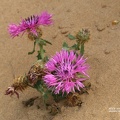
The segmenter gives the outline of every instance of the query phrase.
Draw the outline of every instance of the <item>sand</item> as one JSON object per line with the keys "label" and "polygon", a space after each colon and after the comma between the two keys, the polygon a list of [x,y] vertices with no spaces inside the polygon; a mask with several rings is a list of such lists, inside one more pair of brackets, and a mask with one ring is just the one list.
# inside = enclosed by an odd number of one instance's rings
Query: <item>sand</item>
{"label": "sand", "polygon": [[[120,79],[120,40],[120,24],[113,26],[112,23],[113,20],[120,20],[120,0],[43,0],[5,0],[3,1],[1,0],[0,5],[1,5],[0,10],[1,17],[0,18],[0,66],[1,70],[0,75],[0,120],[58,120],[119,120],[120,118]],[[75,107],[66,107],[62,106],[60,113],[53,117],[49,116],[41,100],[39,103],[41,108],[37,110],[36,103],[32,106],[27,108],[22,105],[22,101],[26,100],[34,96],[40,95],[37,91],[30,88],[20,94],[20,99],[17,99],[16,96],[10,97],[4,95],[6,88],[11,85],[12,81],[15,76],[24,75],[24,73],[27,73],[30,67],[36,60],[36,54],[27,56],[27,53],[32,50],[33,46],[33,42],[29,40],[26,35],[12,39],[8,33],[7,28],[9,23],[17,23],[22,19],[20,18],[25,18],[31,15],[40,13],[43,11],[47,11],[53,14],[54,24],[49,27],[42,27],[43,33],[43,37],[48,40],[49,40],[54,44],[51,46],[47,46],[46,50],[48,55],[50,56],[61,49],[62,42],[69,41],[69,44],[72,44],[68,39],[64,33],[67,31],[73,35],[81,29],[84,28],[89,28],[91,35],[89,42],[85,46],[85,55],[88,59],[87,60],[90,66],[89,74],[90,76],[89,82],[90,81],[92,85],[89,91],[89,95],[85,95],[82,99],[84,103],[83,103],[81,108]],[[116,112],[110,112],[110,108],[113,109],[115,108]]]}

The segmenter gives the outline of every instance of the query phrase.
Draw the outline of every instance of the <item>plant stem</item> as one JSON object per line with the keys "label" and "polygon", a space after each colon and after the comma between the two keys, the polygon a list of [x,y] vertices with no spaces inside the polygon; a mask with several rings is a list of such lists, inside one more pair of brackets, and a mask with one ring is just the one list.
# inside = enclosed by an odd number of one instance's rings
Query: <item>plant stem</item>
{"label": "plant stem", "polygon": [[78,39],[77,42],[77,50],[80,50],[80,43]]}
{"label": "plant stem", "polygon": [[80,54],[83,55],[84,53],[84,43],[81,44]]}
{"label": "plant stem", "polygon": [[44,52],[43,45],[39,44],[40,48],[40,51],[41,59],[44,60]]}
{"label": "plant stem", "polygon": [[43,47],[44,46],[40,43],[37,45],[39,45],[39,49],[37,57],[39,61],[40,60],[44,61],[44,52],[45,54]]}

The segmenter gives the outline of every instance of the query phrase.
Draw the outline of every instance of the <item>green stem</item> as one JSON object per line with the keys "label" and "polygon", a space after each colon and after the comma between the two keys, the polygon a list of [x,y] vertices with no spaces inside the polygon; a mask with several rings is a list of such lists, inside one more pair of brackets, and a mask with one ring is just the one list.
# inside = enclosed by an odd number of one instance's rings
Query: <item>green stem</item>
{"label": "green stem", "polygon": [[43,45],[39,44],[40,48],[41,59],[44,60],[44,52]]}
{"label": "green stem", "polygon": [[46,103],[46,99],[48,98],[47,92],[45,91],[43,86],[41,84],[40,86],[36,88],[38,92],[40,92],[42,95],[44,103]]}
{"label": "green stem", "polygon": [[40,50],[38,51],[38,55],[37,56],[38,60],[40,60],[44,61],[44,52],[43,45],[39,43],[38,45],[39,45]]}
{"label": "green stem", "polygon": [[81,44],[80,54],[83,55],[84,53],[84,44],[85,43]]}
{"label": "green stem", "polygon": [[80,43],[78,39],[77,41],[77,49],[75,50],[80,50]]}

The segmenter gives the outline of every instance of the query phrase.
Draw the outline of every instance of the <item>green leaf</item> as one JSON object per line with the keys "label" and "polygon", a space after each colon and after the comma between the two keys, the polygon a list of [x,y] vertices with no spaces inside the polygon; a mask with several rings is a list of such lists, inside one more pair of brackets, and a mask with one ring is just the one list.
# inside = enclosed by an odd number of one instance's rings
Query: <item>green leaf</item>
{"label": "green leaf", "polygon": [[77,49],[77,45],[75,44],[69,48],[72,49],[76,50]]}
{"label": "green leaf", "polygon": [[43,39],[42,41],[41,39],[40,44],[46,46],[46,43]]}
{"label": "green leaf", "polygon": [[42,39],[43,40],[47,43],[51,45],[52,45],[52,43],[46,40]]}
{"label": "green leaf", "polygon": [[74,44],[74,45],[69,48],[75,50],[80,50],[79,45],[78,44]]}
{"label": "green leaf", "polygon": [[37,90],[43,94],[44,90],[40,81],[39,79],[36,84],[35,83],[34,88],[38,89]]}
{"label": "green leaf", "polygon": [[41,39],[37,39],[35,40],[37,44],[40,44]]}
{"label": "green leaf", "polygon": [[47,98],[48,100],[48,93],[46,91],[43,96],[45,101]]}
{"label": "green leaf", "polygon": [[38,80],[36,84],[35,83],[34,88],[36,88],[38,92],[40,92],[42,95],[44,101],[46,104],[46,100],[48,99],[48,96],[50,93],[48,90],[44,89],[45,87],[43,83],[41,81],[43,80]]}
{"label": "green leaf", "polygon": [[41,51],[38,51],[38,55],[37,56],[38,60],[41,60],[42,58],[40,52]]}
{"label": "green leaf", "polygon": [[65,92],[64,95],[61,91],[59,94],[56,94],[52,93],[52,95],[55,101],[57,102],[64,99],[65,97],[66,99],[67,94]]}
{"label": "green leaf", "polygon": [[49,60],[48,56],[45,56],[44,58],[44,62],[47,62]]}
{"label": "green leaf", "polygon": [[28,55],[33,54],[35,52],[36,40],[34,43],[33,51],[29,52],[28,51]]}
{"label": "green leaf", "polygon": [[42,45],[46,45],[46,42],[42,39],[36,39],[36,43]]}
{"label": "green leaf", "polygon": [[71,40],[75,40],[76,38],[76,37],[70,34],[68,34],[68,38]]}
{"label": "green leaf", "polygon": [[63,46],[63,49],[68,50],[69,50],[69,47],[67,43],[65,41],[62,46]]}

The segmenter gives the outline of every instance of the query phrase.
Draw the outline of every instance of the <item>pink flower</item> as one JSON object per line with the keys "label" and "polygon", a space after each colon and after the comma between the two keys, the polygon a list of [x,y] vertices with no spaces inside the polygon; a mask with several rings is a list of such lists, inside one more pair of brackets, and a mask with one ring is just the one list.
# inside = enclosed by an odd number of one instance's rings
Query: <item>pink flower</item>
{"label": "pink flower", "polygon": [[51,19],[52,17],[52,15],[47,13],[48,12],[43,12],[39,17],[39,24],[42,25],[51,25],[53,23]]}
{"label": "pink flower", "polygon": [[20,26],[14,24],[10,24],[8,30],[11,36],[13,37],[17,36],[21,33]]}
{"label": "pink flower", "polygon": [[53,22],[51,18],[52,18],[52,15],[47,13],[48,12],[44,12],[40,15],[34,15],[30,17],[26,18],[28,19],[23,19],[18,25],[14,24],[10,24],[8,29],[11,36],[13,37],[17,36],[21,33],[23,33],[27,31],[31,33],[32,33],[37,36],[37,31],[36,31],[40,25],[51,25]]}
{"label": "pink flower", "polygon": [[47,62],[45,66],[48,71],[46,75],[45,75],[43,79],[45,83],[48,87],[50,89],[56,94],[59,94],[60,92],[65,93],[66,91],[67,95],[69,92],[75,92],[75,88],[76,89],[80,91],[80,88],[83,88],[84,86],[82,82],[83,81],[87,79],[89,77],[87,73],[85,72],[87,71],[89,67],[86,63],[86,59],[82,58],[84,57],[79,55],[73,51],[69,51],[71,52],[64,50],[61,51],[55,55]]}
{"label": "pink flower", "polygon": [[22,20],[22,23],[21,21],[20,26],[21,32],[25,32],[27,30],[37,36],[37,31],[36,31],[40,24],[39,23],[39,16],[31,16],[31,17],[24,20]]}

